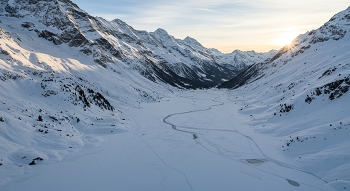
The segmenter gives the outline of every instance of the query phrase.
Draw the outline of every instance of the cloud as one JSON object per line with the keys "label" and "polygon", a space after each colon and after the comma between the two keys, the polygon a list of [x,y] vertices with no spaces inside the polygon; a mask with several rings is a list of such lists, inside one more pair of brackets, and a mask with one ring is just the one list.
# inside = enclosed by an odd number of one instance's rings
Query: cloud
{"label": "cloud", "polygon": [[157,0],[146,0],[142,1],[130,0],[99,0],[98,2],[90,0],[72,0],[77,4],[91,14],[96,16],[100,16],[108,20],[112,20],[118,18],[124,21],[136,29],[151,31],[161,27],[177,38],[184,38],[188,36],[195,38],[204,45],[208,47],[213,47],[225,52],[230,52],[235,49],[267,51],[272,48],[277,49],[282,46],[277,43],[279,36],[288,31],[296,35],[319,27],[330,19],[336,13],[348,7],[348,0],[333,0],[331,4],[328,0],[295,0],[291,1],[271,0],[184,0],[173,1]]}

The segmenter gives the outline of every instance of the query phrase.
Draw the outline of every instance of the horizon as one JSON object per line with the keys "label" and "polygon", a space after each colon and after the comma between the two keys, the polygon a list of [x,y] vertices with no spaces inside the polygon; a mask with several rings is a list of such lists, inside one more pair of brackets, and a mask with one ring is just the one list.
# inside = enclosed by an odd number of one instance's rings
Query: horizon
{"label": "horizon", "polygon": [[73,0],[79,7],[94,16],[98,16],[110,21],[116,19],[120,19],[137,30],[144,30],[152,32],[159,28],[165,29],[168,33],[178,39],[183,39],[189,36],[195,39],[207,48],[214,48],[224,53],[230,53],[235,50],[248,51],[253,50],[257,52],[267,52],[274,49],[277,50],[288,44],[299,35],[318,28],[328,21],[334,15],[348,8],[349,4],[344,0],[336,0],[330,3],[325,0],[314,1],[314,0],[305,2],[300,0],[296,0],[292,2],[283,2],[275,0],[256,0],[252,1],[240,0],[231,1],[223,0],[211,1],[207,0],[199,2],[193,1],[164,2],[157,0],[138,2],[134,0],[129,1],[121,0],[116,1],[108,0],[102,0],[97,3],[91,0]]}

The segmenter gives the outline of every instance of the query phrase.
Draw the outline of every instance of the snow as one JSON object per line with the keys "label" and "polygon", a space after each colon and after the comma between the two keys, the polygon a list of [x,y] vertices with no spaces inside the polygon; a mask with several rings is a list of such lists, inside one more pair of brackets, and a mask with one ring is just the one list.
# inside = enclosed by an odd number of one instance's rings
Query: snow
{"label": "snow", "polygon": [[[349,187],[350,180],[348,175],[350,172],[348,167],[350,156],[350,144],[347,137],[349,133],[349,105],[348,80],[350,73],[349,29],[344,22],[350,23],[344,17],[349,9],[333,17],[331,21],[315,31],[298,36],[290,47],[284,47],[270,62],[266,62],[256,65],[245,85],[228,93],[232,97],[239,97],[243,102],[240,109],[242,114],[252,115],[251,127],[257,132],[279,138],[279,143],[275,148],[288,158],[294,160],[295,165],[320,177],[338,190],[343,190]],[[341,31],[348,31],[340,40],[337,35]],[[285,110],[289,105],[293,109],[289,111]],[[313,39],[324,39],[319,41]]]}
{"label": "snow", "polygon": [[[321,28],[298,36],[290,46],[264,53],[237,50],[229,54],[223,54],[217,50],[205,48],[193,38],[177,39],[161,28],[154,32],[138,31],[120,20],[110,22],[100,18],[88,17],[87,13],[61,0],[58,12],[44,14],[39,8],[55,7],[54,3],[42,1],[29,5],[24,1],[7,1],[13,6],[23,8],[20,17],[0,15],[0,190],[116,190],[337,190],[350,189],[350,143],[348,137],[350,129],[349,104],[350,94],[346,91],[350,70],[350,51],[349,8],[335,16]],[[198,78],[209,83],[220,74],[208,73],[208,66],[219,65],[216,69],[230,68],[229,73],[249,66],[257,67],[256,75],[252,75],[243,86],[233,90],[220,90],[216,89],[192,91],[174,88],[157,77],[158,73],[153,73],[148,62],[141,62],[145,58],[161,66],[159,70],[171,77],[171,72],[188,79]],[[69,24],[73,24],[78,33],[90,42],[79,45],[67,43],[55,44],[48,39],[37,37],[42,30],[49,30],[57,36],[72,29]],[[174,81],[174,85],[191,87],[190,81]],[[53,18],[60,17],[64,22],[69,15],[69,23],[58,25]],[[99,39],[106,40],[105,44],[88,44]],[[31,22],[35,27],[26,28],[21,25],[25,22]],[[146,72],[156,80],[152,81],[139,73]],[[95,58],[109,60],[101,64],[96,63]],[[93,53],[85,54],[81,48],[88,48]],[[113,51],[120,53],[123,57],[111,56]]]}
{"label": "snow", "polygon": [[[53,46],[52,42],[34,36],[28,33],[27,29],[10,27],[9,22],[14,26],[20,26],[22,22],[11,18],[2,21],[5,29],[12,31],[12,33],[1,33],[0,76],[0,117],[4,120],[0,124],[1,131],[0,136],[0,162],[1,166],[0,177],[0,186],[6,184],[18,175],[31,172],[32,168],[27,165],[40,156],[44,161],[36,161],[37,165],[42,164],[51,164],[61,161],[71,153],[75,153],[86,147],[97,146],[104,140],[93,135],[94,133],[119,132],[128,130],[130,126],[125,126],[119,116],[124,110],[130,107],[138,107],[138,102],[153,102],[162,97],[170,88],[165,84],[161,86],[145,79],[135,71],[128,70],[127,64],[118,64],[106,69],[93,62],[91,58],[81,52],[66,45]],[[81,88],[87,97],[90,93],[92,104],[87,107],[78,97]],[[99,94],[106,98],[115,110],[109,108]],[[38,116],[42,116],[43,121],[38,121]],[[39,22],[34,25],[41,27]],[[90,90],[96,92],[91,95]]]}
{"label": "snow", "polygon": [[[8,190],[37,189],[39,184],[41,189],[60,190],[64,189],[85,190],[112,190],[117,188],[121,190],[229,190],[233,188],[239,190],[333,190],[330,186],[318,178],[293,166],[291,162],[276,151],[265,153],[275,142],[276,138],[270,137],[266,139],[265,135],[259,135],[248,130],[246,124],[250,119],[246,116],[241,116],[238,111],[239,106],[221,91],[197,91],[193,92],[179,92],[171,97],[163,99],[161,102],[141,104],[141,108],[134,108],[124,112],[121,116],[132,129],[115,133],[93,133],[92,136],[99,136],[104,142],[96,147],[84,148],[78,153],[71,154],[60,162],[55,164],[34,166],[31,173],[18,176],[2,187],[4,191]],[[161,121],[168,115],[191,111],[196,112],[175,115],[168,120],[182,130],[193,131],[198,134],[198,139],[193,139],[192,134],[176,131]]]}

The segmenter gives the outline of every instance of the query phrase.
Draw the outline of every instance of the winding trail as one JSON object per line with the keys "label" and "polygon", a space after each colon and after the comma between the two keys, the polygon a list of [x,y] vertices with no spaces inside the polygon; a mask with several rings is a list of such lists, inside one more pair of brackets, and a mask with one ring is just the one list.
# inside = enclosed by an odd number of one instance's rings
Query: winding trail
{"label": "winding trail", "polygon": [[249,118],[241,119],[241,115],[235,111],[237,107],[220,92],[209,92],[199,91],[180,95],[193,97],[180,97],[176,95],[169,100],[159,103],[144,104],[143,107],[126,110],[120,117],[126,120],[121,121],[121,127],[126,131],[118,131],[106,120],[100,123],[100,129],[108,129],[108,131],[92,131],[85,135],[87,145],[79,152],[70,154],[62,161],[51,164],[39,164],[17,178],[13,178],[5,187],[0,187],[1,191],[38,190],[38,185],[41,190],[59,191],[64,190],[68,187],[75,190],[165,190],[170,191],[257,190],[313,191],[326,190],[333,190],[330,184],[326,184],[308,173],[284,163],[283,158],[266,151],[271,151],[262,144],[264,137],[254,133],[249,130],[246,134],[245,123]]}
{"label": "winding trail", "polygon": [[[299,182],[294,181],[287,178],[259,168],[252,165],[260,163],[271,162],[281,167],[286,168],[308,174],[326,183],[328,183],[316,175],[310,172],[306,171],[294,166],[275,159],[271,158],[264,153],[255,140],[251,137],[240,132],[236,130],[217,129],[207,128],[206,129],[193,127],[178,126],[168,121],[168,119],[174,116],[179,115],[183,115],[187,114],[192,113],[202,112],[211,110],[214,107],[221,106],[226,103],[215,100],[221,97],[219,96],[210,101],[218,103],[219,104],[210,105],[208,108],[188,111],[171,114],[163,118],[163,122],[171,126],[173,130],[190,134],[192,134],[193,138],[199,144],[206,150],[222,157],[242,163],[260,171],[267,173],[271,175],[285,179],[290,185],[297,187],[301,184],[307,186],[320,190],[325,191],[324,189],[305,183]],[[204,138],[198,136],[197,132],[193,131],[188,131],[190,130],[209,131],[227,132],[234,133],[238,134],[253,142],[253,143],[260,153],[265,159],[244,159],[245,162],[236,159],[231,156],[223,154],[223,152],[218,152],[220,148],[210,141]],[[218,150],[217,152],[211,150],[204,145],[201,141],[202,138]],[[188,97],[183,97],[194,100],[198,98]],[[252,152],[256,154],[253,150],[250,146]],[[203,100],[202,98],[197,100]],[[183,130],[184,129],[190,129],[188,130]]]}
{"label": "winding trail", "polygon": [[[171,126],[174,130],[187,133],[192,134],[194,139],[197,139],[198,137],[198,136],[195,132],[187,131],[179,129],[178,129],[176,125],[168,121],[167,119],[173,116],[177,115],[181,115],[185,114],[198,112],[207,111],[212,109],[212,107],[216,106],[225,105],[223,104],[225,103],[216,101],[212,100],[215,102],[217,102],[221,104],[212,105],[210,106],[206,109],[195,110],[186,112],[182,112],[168,115],[168,116],[163,119],[163,122]],[[204,129],[194,128],[192,129],[202,130]],[[216,99],[220,97],[220,96],[216,98],[214,99]],[[187,127],[183,127],[181,128],[185,128]],[[189,99],[191,99],[190,97]],[[193,97],[192,99],[194,99]],[[189,127],[188,129],[190,129]]]}

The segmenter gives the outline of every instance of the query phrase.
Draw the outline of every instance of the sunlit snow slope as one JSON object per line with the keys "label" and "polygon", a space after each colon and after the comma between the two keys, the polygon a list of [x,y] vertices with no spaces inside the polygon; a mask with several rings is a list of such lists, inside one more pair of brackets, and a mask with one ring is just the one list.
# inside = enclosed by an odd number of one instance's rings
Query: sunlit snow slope
{"label": "sunlit snow slope", "polygon": [[[0,15],[2,23],[2,28],[8,32],[12,32],[12,29],[23,29],[23,33],[33,38],[43,38],[50,42],[51,46],[61,47],[67,45],[72,49],[81,52],[81,56],[87,58],[103,67],[108,68],[113,70],[113,65],[122,63],[137,71],[149,80],[160,83],[164,82],[173,86],[195,89],[212,87],[230,79],[239,73],[239,71],[250,64],[265,58],[265,54],[261,53],[249,52],[241,52],[238,57],[232,58],[230,54],[226,55],[216,50],[203,47],[199,42],[192,38],[188,37],[183,40],[177,39],[169,34],[164,29],[159,29],[154,32],[149,32],[136,30],[124,22],[118,19],[112,21],[108,21],[99,17],[93,17],[68,0],[47,1],[43,0],[30,1],[24,0],[9,1],[5,0],[0,2]],[[20,42],[20,39],[15,38],[13,39]]]}
{"label": "sunlit snow slope", "polygon": [[286,155],[294,159],[301,167],[318,175],[340,190],[350,188],[350,143],[349,139],[350,131],[350,97],[349,93],[350,81],[350,7],[344,11],[337,14],[319,29],[311,31],[297,37],[291,44],[284,47],[269,61],[252,65],[235,78],[221,85],[220,88],[235,88],[229,93],[233,96],[243,100],[241,112],[248,115],[252,115],[252,125],[259,132],[273,135],[280,138],[280,145],[278,149]]}
{"label": "sunlit snow slope", "polygon": [[[28,164],[43,163],[53,163],[59,161],[70,152],[79,150],[81,147],[98,146],[102,140],[94,136],[86,135],[94,132],[107,133],[124,131],[128,129],[118,115],[124,110],[130,107],[137,107],[139,102],[154,102],[160,99],[168,90],[166,83],[161,86],[141,76],[138,71],[131,69],[131,66],[123,62],[118,62],[108,67],[103,67],[77,49],[66,44],[56,45],[44,38],[38,37],[35,32],[28,29],[22,19],[33,22],[39,29],[48,27],[36,21],[34,17],[17,18],[2,16],[0,26],[0,135],[0,184],[4,184],[13,177],[24,172],[29,168]],[[50,27],[52,31],[57,29]]]}

